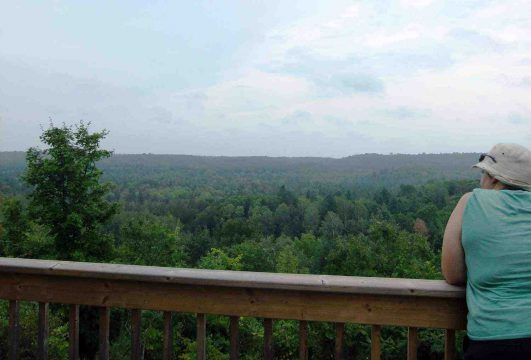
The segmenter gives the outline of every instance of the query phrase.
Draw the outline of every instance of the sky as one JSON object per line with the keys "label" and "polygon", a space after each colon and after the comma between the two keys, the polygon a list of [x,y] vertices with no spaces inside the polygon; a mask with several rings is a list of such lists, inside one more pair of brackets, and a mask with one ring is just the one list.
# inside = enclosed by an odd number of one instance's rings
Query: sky
{"label": "sky", "polygon": [[0,151],[24,150],[39,145],[39,135],[52,121],[56,125],[90,121],[92,131],[109,130],[103,146],[118,153],[147,153],[240,156],[304,156],[341,157],[363,153],[403,153],[484,152],[497,142],[515,142],[531,148],[531,2],[527,0],[472,0],[316,1],[312,0],[220,1],[16,1],[0,1]]}

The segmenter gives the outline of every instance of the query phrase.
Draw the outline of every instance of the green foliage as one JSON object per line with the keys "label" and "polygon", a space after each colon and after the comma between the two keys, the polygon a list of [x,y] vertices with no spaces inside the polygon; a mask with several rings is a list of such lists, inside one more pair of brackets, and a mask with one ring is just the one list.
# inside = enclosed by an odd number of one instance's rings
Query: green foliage
{"label": "green foliage", "polygon": [[141,265],[180,267],[184,265],[184,251],[181,244],[181,236],[179,224],[172,230],[158,218],[148,215],[132,215],[120,226],[119,239],[119,245],[117,248],[117,253],[116,262]]}
{"label": "green foliage", "polygon": [[33,188],[30,195],[30,217],[37,223],[47,227],[54,240],[56,256],[61,259],[102,261],[110,258],[112,246],[110,237],[102,231],[101,225],[107,222],[117,211],[117,205],[108,202],[105,197],[111,188],[109,183],[101,184],[99,181],[102,173],[96,166],[96,162],[111,155],[110,151],[100,149],[100,142],[105,137],[106,131],[89,133],[87,126],[82,122],[73,129],[64,125],[58,128],[52,124],[39,138],[48,147],[43,150],[31,147],[26,153],[27,169],[24,175],[25,182]]}
{"label": "green foliage", "polygon": [[[468,172],[469,159],[459,154],[445,157],[400,155],[389,157],[370,154],[346,159],[224,159],[144,155],[120,155],[106,160],[110,153],[98,148],[106,132],[89,134],[85,124],[74,128],[52,126],[42,135],[47,150],[29,149],[25,178],[30,190],[15,179],[25,169],[7,155],[0,153],[0,194],[2,198],[0,224],[0,254],[21,257],[54,258],[211,269],[441,279],[439,252],[444,226],[453,207],[461,195],[475,186],[474,180],[444,180],[443,176],[473,179]],[[161,312],[143,311],[142,330],[144,360],[160,359],[162,350],[162,316]],[[195,318],[189,314],[174,314],[176,357],[189,360],[196,357]],[[241,359],[262,359],[263,327],[260,318],[240,318]],[[113,359],[130,359],[130,320],[128,310],[112,311],[111,354]],[[275,359],[296,358],[298,350],[298,323],[286,320],[274,321]],[[226,359],[228,350],[228,322],[226,317],[208,316],[208,359]],[[311,322],[309,328],[311,358],[328,359],[333,351],[334,331],[332,324]],[[345,330],[346,358],[367,359],[370,351],[370,327],[348,323]],[[51,350],[55,359],[66,358],[68,327],[63,313],[52,307]],[[406,334],[403,328],[384,327],[382,331],[383,359],[405,358]],[[443,340],[442,331],[424,330],[419,333],[419,358],[442,358]],[[33,307],[23,317],[25,349],[32,349],[35,314]],[[0,301],[0,353],[4,349],[6,338],[5,305]],[[123,212],[111,218],[117,210],[113,202],[119,202]],[[99,183],[102,178],[114,181],[116,186]]]}
{"label": "green foliage", "polygon": [[202,258],[199,262],[198,266],[203,269],[220,270],[241,270],[242,267],[241,262],[241,254],[235,257],[231,257],[222,250],[217,248],[212,248],[209,253]]}
{"label": "green foliage", "polygon": [[1,210],[3,227],[2,228],[0,247],[0,255],[5,256],[18,257],[23,253],[22,244],[24,243],[29,222],[27,215],[20,200],[16,198],[9,198],[3,202]]}

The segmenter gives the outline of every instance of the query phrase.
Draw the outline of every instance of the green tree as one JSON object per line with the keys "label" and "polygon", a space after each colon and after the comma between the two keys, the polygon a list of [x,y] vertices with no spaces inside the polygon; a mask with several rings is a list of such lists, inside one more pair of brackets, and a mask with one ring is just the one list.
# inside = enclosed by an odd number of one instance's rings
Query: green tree
{"label": "green tree", "polygon": [[107,135],[106,131],[90,133],[87,125],[82,122],[73,128],[65,125],[58,127],[52,124],[39,138],[48,147],[43,150],[36,148],[31,148],[26,152],[27,169],[22,179],[33,188],[30,197],[30,217],[36,222],[50,229],[50,234],[54,239],[56,256],[61,259],[74,260],[103,260],[110,258],[112,247],[111,237],[103,232],[102,227],[117,211],[117,204],[108,202],[105,198],[111,187],[111,183],[100,183],[101,172],[96,165],[97,161],[111,156],[111,151],[100,149],[100,142]]}
{"label": "green tree", "polygon": [[6,199],[2,206],[1,211],[3,227],[3,232],[0,238],[1,241],[0,246],[0,256],[8,256],[19,257],[22,253],[22,245],[25,239],[25,233],[28,229],[29,223],[27,216],[20,200],[15,198]]}

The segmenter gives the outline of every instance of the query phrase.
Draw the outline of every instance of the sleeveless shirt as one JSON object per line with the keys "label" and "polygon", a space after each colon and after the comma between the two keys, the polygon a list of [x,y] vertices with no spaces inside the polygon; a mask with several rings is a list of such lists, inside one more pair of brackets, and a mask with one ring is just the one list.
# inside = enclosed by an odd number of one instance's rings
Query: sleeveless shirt
{"label": "sleeveless shirt", "polygon": [[464,212],[462,227],[462,245],[464,249],[467,272],[466,298],[468,309],[468,323],[467,328],[468,336],[474,340],[492,340],[531,337],[531,192],[516,190],[495,190],[475,189],[469,199]]}

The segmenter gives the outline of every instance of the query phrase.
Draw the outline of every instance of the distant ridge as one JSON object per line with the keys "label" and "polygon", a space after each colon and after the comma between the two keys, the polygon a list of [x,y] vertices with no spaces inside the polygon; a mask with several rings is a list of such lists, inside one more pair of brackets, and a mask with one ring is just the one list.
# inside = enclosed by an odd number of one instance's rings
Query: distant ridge
{"label": "distant ridge", "polygon": [[[477,161],[479,154],[475,153],[429,154],[368,154],[351,155],[341,159],[318,157],[280,157],[252,156],[246,157],[140,154],[116,154],[98,164],[104,172],[104,178],[119,184],[168,184],[178,186],[215,188],[233,188],[234,193],[248,189],[259,191],[284,185],[299,191],[317,186],[335,187],[372,186],[379,185],[393,187],[402,184],[422,184],[428,181],[439,180],[466,180],[476,179],[479,175],[470,168]],[[3,187],[5,192],[18,192],[12,189],[23,189],[20,179],[25,167],[25,152],[0,152],[0,183],[9,184]]]}

